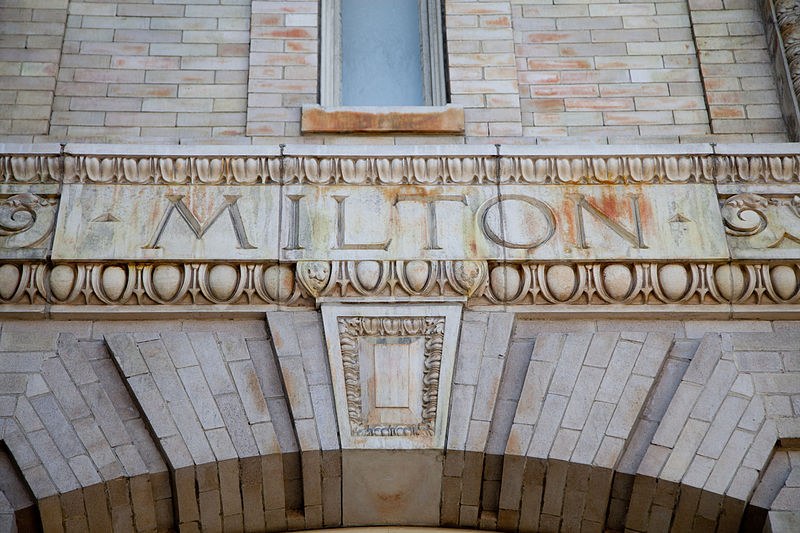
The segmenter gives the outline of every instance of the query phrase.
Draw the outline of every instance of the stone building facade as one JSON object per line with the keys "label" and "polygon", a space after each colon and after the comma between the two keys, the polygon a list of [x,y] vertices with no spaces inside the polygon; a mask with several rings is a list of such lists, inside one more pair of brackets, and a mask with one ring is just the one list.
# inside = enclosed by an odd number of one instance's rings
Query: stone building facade
{"label": "stone building facade", "polygon": [[341,106],[350,80],[347,17],[356,0],[0,0],[0,531],[287,531],[360,526],[454,528],[515,532],[799,531],[800,527],[800,187],[798,5],[785,0],[522,0],[397,2],[418,11],[422,105]]}

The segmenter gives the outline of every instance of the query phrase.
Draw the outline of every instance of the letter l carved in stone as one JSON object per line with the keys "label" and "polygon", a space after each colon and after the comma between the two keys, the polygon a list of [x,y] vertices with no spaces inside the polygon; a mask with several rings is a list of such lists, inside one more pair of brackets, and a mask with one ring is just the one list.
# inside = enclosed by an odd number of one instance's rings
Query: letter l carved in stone
{"label": "letter l carved in stone", "polygon": [[392,240],[390,237],[386,241],[379,243],[346,243],[345,212],[345,201],[349,196],[334,195],[333,197],[337,203],[337,220],[336,245],[334,249],[341,250],[387,250]]}

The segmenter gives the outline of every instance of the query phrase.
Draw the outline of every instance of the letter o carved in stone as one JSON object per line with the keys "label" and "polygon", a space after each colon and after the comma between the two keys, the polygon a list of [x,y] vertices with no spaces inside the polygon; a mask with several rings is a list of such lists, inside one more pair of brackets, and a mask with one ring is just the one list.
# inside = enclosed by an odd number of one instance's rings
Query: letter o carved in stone
{"label": "letter o carved in stone", "polygon": [[[488,239],[497,244],[508,248],[532,250],[545,243],[552,238],[555,232],[555,217],[550,207],[545,203],[537,199],[528,196],[515,194],[509,194],[507,195],[500,195],[485,202],[481,207],[478,212],[481,230]],[[522,202],[531,206],[538,211],[544,223],[540,235],[536,235],[530,242],[510,242],[496,233],[490,227],[487,219],[492,208],[496,206],[500,207],[501,202],[512,200]]]}

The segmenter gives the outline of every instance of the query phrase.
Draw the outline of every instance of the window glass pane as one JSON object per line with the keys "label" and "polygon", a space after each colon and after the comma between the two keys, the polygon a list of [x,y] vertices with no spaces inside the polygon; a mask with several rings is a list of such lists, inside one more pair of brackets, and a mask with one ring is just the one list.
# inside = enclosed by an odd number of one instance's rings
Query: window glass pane
{"label": "window glass pane", "polygon": [[342,0],[342,105],[423,105],[419,21],[417,0]]}

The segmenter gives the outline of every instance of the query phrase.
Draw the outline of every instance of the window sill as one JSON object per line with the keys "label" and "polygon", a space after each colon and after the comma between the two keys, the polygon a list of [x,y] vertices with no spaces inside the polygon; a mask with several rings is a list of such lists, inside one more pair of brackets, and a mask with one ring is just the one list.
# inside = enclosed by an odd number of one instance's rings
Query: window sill
{"label": "window sill", "polygon": [[324,107],[317,105],[304,105],[302,109],[301,130],[303,134],[316,133],[370,133],[460,134],[464,134],[464,111],[461,105],[449,104],[445,106],[424,106],[394,107],[390,106],[366,107]]}

